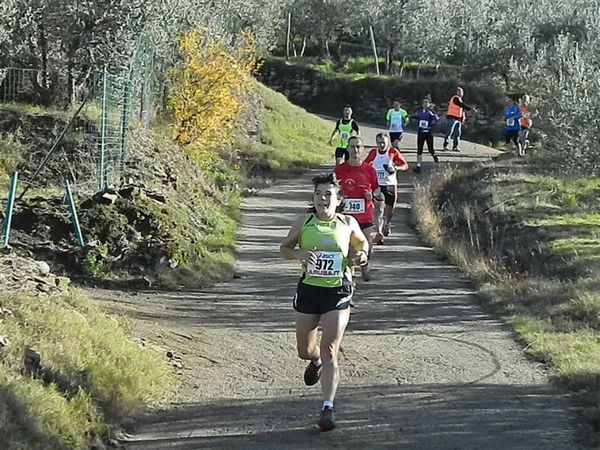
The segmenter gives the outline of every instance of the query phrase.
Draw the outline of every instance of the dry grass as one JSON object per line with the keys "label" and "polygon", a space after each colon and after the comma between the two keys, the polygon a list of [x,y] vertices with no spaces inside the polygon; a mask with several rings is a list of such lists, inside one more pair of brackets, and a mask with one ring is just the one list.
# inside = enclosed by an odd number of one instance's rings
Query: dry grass
{"label": "dry grass", "polygon": [[429,182],[418,186],[414,196],[413,221],[426,241],[459,266],[475,281],[486,304],[512,325],[531,353],[554,368],[555,379],[583,395],[588,444],[600,445],[600,180],[596,178],[567,179],[538,172],[535,167],[510,160],[503,160],[493,164],[477,165],[459,169],[448,168],[434,175]]}

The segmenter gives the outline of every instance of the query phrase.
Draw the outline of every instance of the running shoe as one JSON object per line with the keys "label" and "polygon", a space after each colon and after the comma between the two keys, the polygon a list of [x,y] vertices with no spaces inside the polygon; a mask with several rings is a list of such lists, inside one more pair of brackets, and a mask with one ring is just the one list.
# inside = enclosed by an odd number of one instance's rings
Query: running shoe
{"label": "running shoe", "polygon": [[457,152],[461,152],[461,149],[458,147],[456,147],[452,149],[452,151]]}
{"label": "running shoe", "polygon": [[367,282],[371,280],[371,275],[370,270],[368,264],[361,266],[362,277],[363,281]]}
{"label": "running shoe", "polygon": [[413,172],[417,173],[417,174],[421,173],[421,166],[416,166],[413,168]]}
{"label": "running shoe", "polygon": [[386,238],[387,237],[391,235],[391,225],[388,221],[384,226],[383,229],[383,234]]}
{"label": "running shoe", "polygon": [[437,162],[438,164],[439,160],[437,155],[433,155],[433,159],[436,164]]}
{"label": "running shoe", "polygon": [[384,235],[378,232],[374,237],[374,243],[378,245],[383,245],[384,243]]}
{"label": "running shoe", "polygon": [[444,144],[442,148],[442,151],[448,151],[449,149],[447,144]]}
{"label": "running shoe", "polygon": [[304,374],[304,380],[306,385],[309,386],[315,385],[319,381],[320,377],[321,369],[322,365],[317,367],[311,360],[306,368]]}
{"label": "running shoe", "polygon": [[329,431],[334,429],[336,425],[334,416],[333,409],[329,407],[325,407],[321,412],[321,415],[318,424],[322,431]]}

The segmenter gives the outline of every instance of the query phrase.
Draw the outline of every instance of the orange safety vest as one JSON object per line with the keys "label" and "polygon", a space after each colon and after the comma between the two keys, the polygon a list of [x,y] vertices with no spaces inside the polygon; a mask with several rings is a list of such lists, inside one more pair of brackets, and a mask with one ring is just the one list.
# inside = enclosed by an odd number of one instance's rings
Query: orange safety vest
{"label": "orange safety vest", "polygon": [[452,96],[448,103],[448,108],[446,116],[450,116],[462,120],[464,116],[464,108],[460,107],[454,103],[454,99],[457,98],[460,100],[460,97],[457,95],[453,95],[455,96]]}

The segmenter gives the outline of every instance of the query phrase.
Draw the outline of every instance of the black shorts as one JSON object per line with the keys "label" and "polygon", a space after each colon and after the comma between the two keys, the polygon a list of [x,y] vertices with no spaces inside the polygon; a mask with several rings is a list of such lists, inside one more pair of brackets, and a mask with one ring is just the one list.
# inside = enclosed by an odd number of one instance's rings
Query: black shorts
{"label": "black shorts", "polygon": [[359,226],[361,230],[365,230],[366,229],[374,226],[375,225],[371,222],[369,223],[359,223]]}
{"label": "black shorts", "polygon": [[403,132],[389,132],[390,140],[391,144],[392,143],[397,140],[401,140],[403,135]]}
{"label": "black shorts", "polygon": [[349,153],[347,149],[348,148],[344,148],[338,147],[335,151],[335,158],[343,158],[345,162],[346,161],[349,159]]}
{"label": "black shorts", "polygon": [[334,310],[343,310],[348,308],[354,292],[354,288],[351,281],[347,280],[343,280],[343,285],[339,287],[322,287],[305,284],[301,278],[298,284],[296,293],[294,297],[293,304],[295,310],[300,313],[321,315]]}
{"label": "black shorts", "polygon": [[394,207],[396,203],[397,199],[397,189],[395,185],[383,185],[385,186],[380,186],[380,189],[384,197],[385,204]]}
{"label": "black shorts", "polygon": [[516,146],[518,143],[518,141],[520,130],[512,130],[508,131],[509,130],[505,131],[505,143],[508,144],[512,141]]}

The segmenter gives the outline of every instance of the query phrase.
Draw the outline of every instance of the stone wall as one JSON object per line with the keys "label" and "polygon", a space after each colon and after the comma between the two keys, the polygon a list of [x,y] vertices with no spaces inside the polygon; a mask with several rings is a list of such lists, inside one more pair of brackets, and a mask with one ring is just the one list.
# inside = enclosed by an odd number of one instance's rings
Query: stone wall
{"label": "stone wall", "polygon": [[[354,117],[359,121],[385,126],[385,114],[395,99],[400,100],[404,108],[411,113],[417,110],[423,98],[427,96],[433,100],[439,112],[445,113],[447,106],[447,102],[456,86],[461,85],[465,90],[465,102],[478,106],[478,113],[468,113],[468,120],[463,130],[465,138],[492,145],[496,144],[503,135],[502,118],[505,96],[498,88],[472,83],[465,83],[451,79],[399,79],[391,77],[355,77],[325,74],[309,67],[290,64],[277,60],[268,60],[262,67],[257,78],[267,86],[283,94],[292,102],[312,112],[335,116],[339,116],[344,105],[349,104],[354,108]],[[442,123],[437,126],[437,131],[441,132],[446,124]]]}

